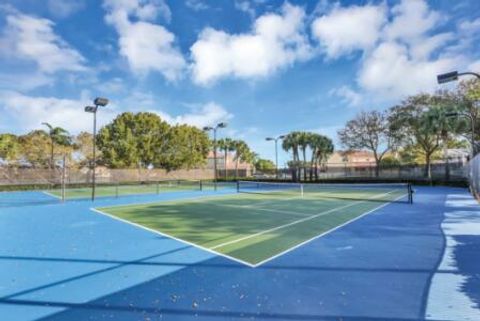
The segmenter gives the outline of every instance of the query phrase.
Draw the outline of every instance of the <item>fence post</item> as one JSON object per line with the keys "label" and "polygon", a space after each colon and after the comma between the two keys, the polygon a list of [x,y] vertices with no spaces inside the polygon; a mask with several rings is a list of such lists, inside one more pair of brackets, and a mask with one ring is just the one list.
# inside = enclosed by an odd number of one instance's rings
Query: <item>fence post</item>
{"label": "fence post", "polygon": [[65,192],[65,186],[66,168],[66,156],[64,153],[63,158],[62,171],[61,186],[62,202],[65,202],[66,193]]}

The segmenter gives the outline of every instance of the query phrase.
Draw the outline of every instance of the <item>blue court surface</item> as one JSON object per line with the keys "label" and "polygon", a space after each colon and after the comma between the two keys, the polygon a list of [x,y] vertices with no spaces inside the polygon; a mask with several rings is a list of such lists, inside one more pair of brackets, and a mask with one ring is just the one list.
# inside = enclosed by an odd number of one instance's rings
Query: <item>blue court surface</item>
{"label": "blue court surface", "polygon": [[440,187],[416,187],[414,205],[403,202],[391,202],[337,229],[257,266],[252,267],[189,244],[98,213],[90,209],[113,206],[185,199],[200,199],[207,196],[235,193],[233,190],[172,192],[159,195],[140,195],[115,199],[106,198],[95,201],[79,200],[62,203],[43,192],[0,193],[0,320],[5,321],[152,320],[333,320],[353,321],[370,320],[480,320],[480,206],[465,189]]}

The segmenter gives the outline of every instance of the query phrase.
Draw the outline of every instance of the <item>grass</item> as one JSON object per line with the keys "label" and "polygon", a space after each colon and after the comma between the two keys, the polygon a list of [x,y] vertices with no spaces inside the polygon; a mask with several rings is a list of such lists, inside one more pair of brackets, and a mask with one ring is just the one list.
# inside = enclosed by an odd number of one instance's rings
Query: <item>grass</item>
{"label": "grass", "polygon": [[288,194],[239,194],[190,200],[172,201],[149,204],[102,208],[99,211],[205,248],[249,265],[255,266],[304,242],[359,217],[363,214],[398,198],[406,193],[402,190],[374,191],[336,191],[307,193],[302,197],[296,193]]}

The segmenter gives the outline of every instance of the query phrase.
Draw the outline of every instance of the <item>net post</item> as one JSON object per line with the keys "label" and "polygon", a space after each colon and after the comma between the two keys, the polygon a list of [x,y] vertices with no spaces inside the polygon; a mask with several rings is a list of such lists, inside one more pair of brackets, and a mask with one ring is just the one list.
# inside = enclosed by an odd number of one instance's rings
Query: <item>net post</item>
{"label": "net post", "polygon": [[65,202],[66,194],[66,156],[64,153],[63,157],[62,172],[61,184],[61,188],[62,202]]}
{"label": "net post", "polygon": [[408,200],[409,204],[413,204],[413,193],[412,184],[410,183],[409,182],[407,186],[408,190]]}
{"label": "net post", "polygon": [[237,179],[236,184],[236,188],[238,194],[240,191],[240,183]]}

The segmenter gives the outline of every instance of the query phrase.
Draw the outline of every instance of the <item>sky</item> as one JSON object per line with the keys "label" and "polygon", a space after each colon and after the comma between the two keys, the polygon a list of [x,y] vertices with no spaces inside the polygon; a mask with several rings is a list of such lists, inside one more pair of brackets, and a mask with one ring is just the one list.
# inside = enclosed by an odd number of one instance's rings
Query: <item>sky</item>
{"label": "sky", "polygon": [[[361,111],[386,109],[398,103],[407,96],[421,92],[432,92],[440,88],[436,83],[436,74],[453,70],[480,72],[480,0],[385,0],[381,1],[349,0],[340,1],[310,0],[221,0],[3,0],[0,9],[0,131],[18,134],[40,128],[43,121],[62,127],[75,134],[83,130],[91,131],[92,119],[82,109],[98,96],[107,97],[111,103],[98,112],[99,125],[108,123],[121,112],[154,111],[170,124],[185,123],[200,127],[226,121],[229,127],[219,131],[219,136],[245,140],[262,157],[274,160],[274,145],[264,137],[284,134],[294,130],[309,130],[329,136],[341,150],[336,133],[350,119]],[[281,150],[278,163],[283,166],[290,156]]]}

